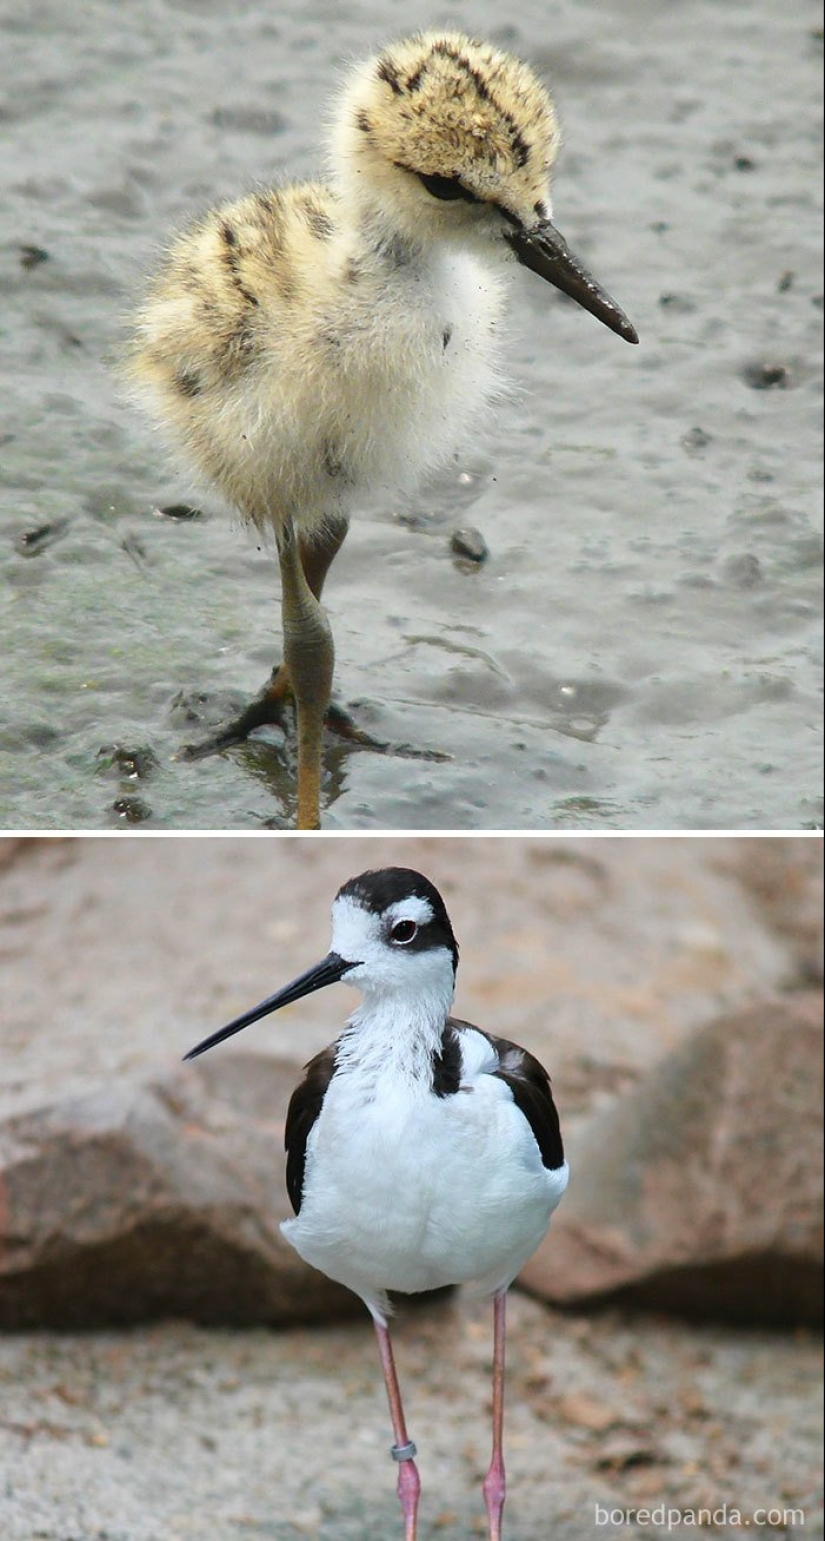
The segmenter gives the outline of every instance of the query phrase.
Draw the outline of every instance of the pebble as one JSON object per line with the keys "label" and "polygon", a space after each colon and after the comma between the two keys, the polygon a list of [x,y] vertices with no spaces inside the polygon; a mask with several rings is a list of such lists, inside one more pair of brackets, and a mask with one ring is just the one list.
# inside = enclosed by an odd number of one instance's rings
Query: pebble
{"label": "pebble", "polygon": [[450,549],[453,554],[466,562],[479,565],[488,560],[489,550],[485,538],[478,529],[471,527],[454,530],[450,539]]}
{"label": "pebble", "polygon": [[777,388],[788,389],[791,383],[790,371],[785,365],[777,363],[757,362],[746,367],[743,372],[743,377],[745,381],[752,389],[765,390]]}

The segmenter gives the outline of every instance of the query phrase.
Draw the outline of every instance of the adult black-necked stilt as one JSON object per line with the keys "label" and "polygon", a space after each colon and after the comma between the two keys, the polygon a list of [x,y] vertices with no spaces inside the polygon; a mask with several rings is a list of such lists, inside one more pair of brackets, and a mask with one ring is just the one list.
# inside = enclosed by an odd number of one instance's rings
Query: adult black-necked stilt
{"label": "adult black-necked stilt", "polygon": [[506,1291],[542,1239],[569,1176],[547,1071],[528,1051],[450,1016],[459,951],[442,897],[427,879],[411,869],[391,868],[362,874],[343,885],[332,904],[332,949],[322,962],[203,1041],[185,1057],[190,1060],[269,1013],[340,979],[359,988],[364,1001],[333,1044],[312,1059],[290,1102],[286,1123],[287,1185],[296,1218],[282,1223],[283,1234],[305,1260],[361,1297],[373,1317],[391,1414],[406,1541],[415,1541],[420,1484],[396,1375],[388,1326],[388,1291],[411,1293],[464,1283],[494,1298],[493,1453],[483,1488],[491,1541],[500,1541],[506,1482],[502,1450]]}
{"label": "adult black-necked stilt", "polygon": [[287,186],[254,193],[211,212],[175,243],[137,320],[127,373],[152,415],[251,524],[276,535],[282,581],[283,661],[260,696],[234,722],[194,752],[207,752],[238,742],[263,722],[281,722],[286,698],[296,702],[298,735],[298,827],[315,828],[320,822],[321,749],[333,673],[333,638],[319,597],[329,568],[346,535],[349,513],[368,489],[408,487],[449,459],[500,387],[497,341],[507,264],[514,256],[631,343],[639,340],[626,316],[573,255],[551,221],[550,178],[560,144],[554,104],[528,66],[487,44],[450,32],[428,32],[391,47],[354,70],[340,98],[331,140],[332,183]]}

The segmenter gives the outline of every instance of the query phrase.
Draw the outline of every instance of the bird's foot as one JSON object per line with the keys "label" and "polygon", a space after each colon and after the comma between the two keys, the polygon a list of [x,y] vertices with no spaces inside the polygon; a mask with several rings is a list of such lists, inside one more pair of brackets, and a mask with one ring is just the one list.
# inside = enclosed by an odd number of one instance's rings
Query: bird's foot
{"label": "bird's foot", "polygon": [[[294,732],[295,716],[294,699],[288,673],[283,664],[275,669],[265,687],[237,716],[198,742],[183,745],[175,757],[181,760],[194,761],[219,753],[246,741],[255,730],[264,726],[276,726],[289,736]],[[334,702],[329,705],[325,720],[327,729],[348,744],[379,754],[441,763],[449,761],[452,756],[435,750],[421,749],[407,743],[395,743],[375,737],[357,724],[352,715],[343,707]]]}
{"label": "bird's foot", "polygon": [[278,726],[285,732],[291,727],[294,720],[294,709],[291,693],[275,694],[273,690],[275,679],[274,675],[266,687],[235,717],[202,740],[182,745],[175,757],[180,760],[196,761],[245,742],[256,729],[265,726]]}
{"label": "bird's foot", "polygon": [[358,726],[351,714],[338,704],[331,703],[326,716],[326,725],[328,729],[346,742],[379,754],[411,759],[417,759],[440,763],[449,761],[452,757],[448,754],[438,751],[418,748],[407,743],[397,743],[377,738]]}

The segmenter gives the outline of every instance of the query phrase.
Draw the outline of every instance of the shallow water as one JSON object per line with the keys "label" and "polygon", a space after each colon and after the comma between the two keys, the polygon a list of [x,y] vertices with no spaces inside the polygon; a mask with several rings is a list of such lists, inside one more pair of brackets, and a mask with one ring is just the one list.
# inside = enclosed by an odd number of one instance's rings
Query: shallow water
{"label": "shallow water", "polygon": [[[820,489],[819,16],[812,3],[782,13],[774,4],[525,3],[510,26],[489,2],[443,9],[405,5],[403,29],[458,20],[534,60],[556,89],[567,137],[554,195],[559,227],[640,328],[642,347],[631,349],[525,272],[513,277],[510,372],[518,390],[452,472],[410,505],[373,507],[355,521],[326,593],[336,640],[338,691],[379,735],[449,752],[447,763],[425,763],[329,747],[325,828],[797,828],[820,822]],[[61,4],[7,5],[0,16],[4,316],[0,656],[0,827],[258,828],[290,821],[292,766],[278,735],[195,765],[172,759],[179,743],[198,734],[175,697],[207,695],[213,713],[261,685],[277,653],[277,568],[216,501],[166,458],[151,431],[117,398],[111,370],[126,313],[163,237],[197,208],[274,176],[316,172],[324,102],[341,63],[399,31],[392,4],[243,5],[228,16],[218,3]],[[470,571],[450,554],[451,531],[470,524],[484,532],[490,558]],[[153,510],[184,502],[204,511],[196,520],[153,516]]]}

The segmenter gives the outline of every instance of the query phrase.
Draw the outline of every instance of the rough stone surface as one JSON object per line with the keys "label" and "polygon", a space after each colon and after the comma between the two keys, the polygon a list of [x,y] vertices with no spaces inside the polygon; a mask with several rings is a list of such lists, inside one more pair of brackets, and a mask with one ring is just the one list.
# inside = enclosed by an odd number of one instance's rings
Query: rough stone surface
{"label": "rough stone surface", "polygon": [[[650,1065],[669,1050],[691,1054],[694,1035],[708,1020],[809,976],[820,851],[819,841],[546,840],[350,839],[343,841],[242,841],[204,838],[147,842],[8,840],[0,844],[0,936],[9,1008],[1,1021],[0,1118],[5,1118],[7,1245],[0,1296],[0,1319],[10,1324],[116,1322],[178,1311],[197,1320],[245,1322],[312,1318],[321,1309],[350,1307],[350,1298],[301,1269],[276,1228],[288,1210],[283,1178],[282,1120],[300,1065],[337,1034],[354,997],[343,989],[308,998],[187,1068],[176,1062],[194,1042],[322,955],[328,945],[328,904],[340,881],[363,867],[397,861],[427,870],[445,893],[461,942],[457,1013],[534,1050],[551,1069],[575,1176],[550,1234],[547,1269],[556,1280],[581,1267],[581,1245],[567,1234],[586,1182],[577,1126],[584,1114],[623,1120],[617,1100],[645,1081]],[[677,1226],[681,1246],[701,1240],[686,1228],[709,1179],[705,1171]],[[642,1256],[633,1237],[617,1283],[627,1286]],[[720,1283],[693,1272],[690,1300]],[[606,1145],[596,1119],[596,1171]],[[785,1260],[782,1290],[787,1294],[794,1267]],[[668,1300],[677,1308],[677,1283],[669,1279]],[[679,1289],[689,1276],[678,1253]],[[780,1186],[770,1190],[788,1214]]]}
{"label": "rough stone surface", "polygon": [[[0,845],[0,1118],[19,1120],[115,1089],[165,1087],[187,1048],[327,950],[329,898],[343,878],[369,865],[400,861],[429,872],[446,896],[463,947],[457,1011],[534,1049],[550,1066],[577,1172],[556,1224],[578,1188],[577,1123],[608,1110],[665,1055],[719,1013],[740,1009],[797,979],[794,915],[785,914],[781,930],[737,872],[738,840],[326,839],[302,839],[26,840]],[[78,1332],[40,1330],[0,1334],[0,1538],[13,1541],[386,1541],[400,1530],[387,1408],[366,1311],[348,1320],[279,1329],[204,1327],[177,1320]],[[753,1538],[821,1536],[822,1407],[820,1345],[816,1333],[695,1322],[616,1309],[576,1315],[514,1291],[509,1306],[506,1436],[508,1470],[507,1541],[650,1541],[668,1531],[627,1518],[596,1526],[595,1505],[632,1515],[640,1506],[742,1510]],[[393,1334],[411,1433],[419,1445],[423,1486],[421,1541],[467,1541],[487,1535],[479,1486],[489,1459],[490,1309],[459,1292],[448,1301],[399,1312]],[[264,1050],[289,1061],[290,1086],[302,1062],[333,1037],[354,997],[343,989],[313,995],[191,1067],[211,1076],[210,1117],[227,1126],[235,1063],[251,1056],[251,1083],[273,1128],[260,1168],[271,1229],[284,1211],[278,1101],[261,1072]],[[810,837],[778,844],[780,863],[814,873],[822,845]],[[759,1505],[784,1518],[770,1527],[752,1522]],[[718,1530],[740,1541],[744,1526]]]}
{"label": "rough stone surface", "polygon": [[526,1268],[523,1279],[531,1289],[559,1306],[583,1305],[609,1300],[652,1309],[762,1323],[821,1322],[823,1306],[822,1003],[818,995],[777,999],[718,1020],[688,1038],[619,1103],[578,1129],[569,1144],[573,1179],[546,1242]]}
{"label": "rough stone surface", "polygon": [[0,1130],[0,1327],[18,1329],[45,1325],[64,1329],[129,1323],[159,1316],[182,1316],[200,1323],[292,1323],[348,1314],[359,1307],[354,1297],[305,1265],[280,1235],[278,1223],[290,1213],[284,1183],[283,1120],[295,1072],[270,1058],[224,1054],[219,1062],[180,1068],[160,1080],[118,1084],[8,1121]]}
{"label": "rough stone surface", "polygon": [[790,952],[790,963],[796,974],[789,982],[821,984],[823,977],[823,866],[821,858],[821,845],[786,837],[738,841],[720,853],[719,869],[736,877],[755,902],[759,915],[768,921],[775,933],[786,939]]}

